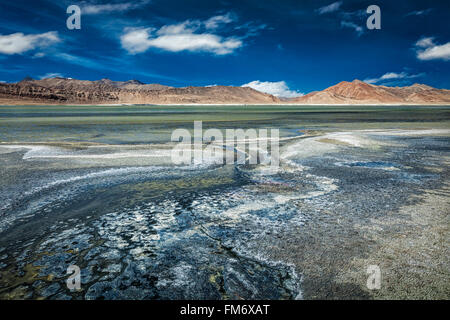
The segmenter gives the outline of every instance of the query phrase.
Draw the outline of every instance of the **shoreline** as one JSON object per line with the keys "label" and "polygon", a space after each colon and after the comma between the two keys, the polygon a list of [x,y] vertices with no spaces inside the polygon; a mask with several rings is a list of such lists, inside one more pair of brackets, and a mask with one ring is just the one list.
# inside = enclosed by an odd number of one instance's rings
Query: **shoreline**
{"label": "shoreline", "polygon": [[399,106],[422,107],[450,107],[450,103],[446,104],[438,103],[421,104],[395,103],[386,103],[382,104],[366,103],[340,104],[310,104],[288,103],[266,104],[262,103],[194,103],[166,104],[135,104],[129,103],[107,104],[98,103],[88,104],[78,104],[74,103],[66,104],[58,104],[39,102],[23,102],[5,103],[0,100],[0,106],[58,106],[65,107],[76,106],[74,107],[83,106],[109,106],[113,107],[128,106],[136,106],[134,107],[143,106],[188,106],[199,107],[206,106],[204,107],[213,106],[290,106],[294,107],[297,106],[301,107],[314,106],[341,106],[350,107],[373,106],[375,107],[380,106]]}

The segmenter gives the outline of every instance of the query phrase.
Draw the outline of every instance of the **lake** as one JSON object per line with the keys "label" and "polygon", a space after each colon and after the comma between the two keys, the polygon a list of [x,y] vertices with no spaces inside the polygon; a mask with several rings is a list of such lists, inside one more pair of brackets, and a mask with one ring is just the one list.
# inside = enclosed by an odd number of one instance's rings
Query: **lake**
{"label": "lake", "polygon": [[[437,281],[448,272],[448,260],[440,243],[448,241],[448,234],[436,230],[438,226],[448,227],[445,216],[428,216],[420,204],[432,201],[439,212],[449,212],[448,197],[450,146],[450,107],[423,106],[276,106],[0,106],[0,297],[4,299],[19,298],[78,299],[275,299],[354,298],[401,297],[421,283],[419,277],[401,278],[402,272],[423,273]],[[193,130],[194,121],[203,121],[203,129],[278,129],[280,133],[280,167],[276,170],[262,164],[221,164],[210,162],[194,165],[175,165],[171,160],[171,134],[178,128]],[[366,264],[380,265],[391,282],[399,281],[403,284],[394,290],[388,286],[376,294],[366,288]],[[77,265],[81,271],[81,290],[71,291],[67,286],[67,267]],[[438,298],[448,296],[448,280],[433,288]],[[413,231],[409,236],[419,242],[407,247],[396,239]],[[426,231],[442,240],[437,244],[430,239],[417,237]],[[428,246],[431,258],[425,258],[423,246]],[[414,269],[417,264],[425,265],[420,272]],[[420,218],[413,214],[424,211]],[[415,221],[413,230],[408,224]],[[425,226],[436,226],[431,231]]]}

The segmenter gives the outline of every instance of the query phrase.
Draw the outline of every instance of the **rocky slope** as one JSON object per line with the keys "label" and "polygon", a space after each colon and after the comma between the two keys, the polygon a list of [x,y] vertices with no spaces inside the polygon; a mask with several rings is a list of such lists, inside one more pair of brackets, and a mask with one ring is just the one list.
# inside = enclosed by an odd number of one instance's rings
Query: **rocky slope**
{"label": "rocky slope", "polygon": [[343,81],[338,84],[321,91],[312,92],[306,95],[291,100],[291,103],[310,104],[450,104],[450,90],[438,89],[421,84],[415,84],[411,86],[403,87],[395,87],[379,86],[363,82],[359,80],[355,80],[352,82]]}
{"label": "rocky slope", "polygon": [[50,78],[42,80],[25,79],[17,83],[10,84],[0,83],[0,104],[38,104],[42,103],[51,104],[192,104],[263,104],[278,103],[280,100],[274,96],[260,92],[250,88],[225,86],[195,87],[175,88],[158,84],[144,84],[135,80],[120,82],[104,79],[97,81],[89,81],[61,78]]}

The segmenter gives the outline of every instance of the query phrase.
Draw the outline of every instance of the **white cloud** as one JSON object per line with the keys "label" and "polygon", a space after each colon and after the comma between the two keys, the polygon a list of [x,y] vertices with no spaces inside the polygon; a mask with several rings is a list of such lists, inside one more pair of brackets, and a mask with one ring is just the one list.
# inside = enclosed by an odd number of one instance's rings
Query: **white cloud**
{"label": "white cloud", "polygon": [[420,16],[429,14],[432,10],[432,8],[427,8],[429,9],[420,10],[409,12],[409,13],[405,15],[407,16]]}
{"label": "white cloud", "polygon": [[52,56],[55,58],[59,60],[64,60],[62,61],[68,62],[72,64],[81,66],[86,68],[99,69],[101,70],[106,68],[102,66],[102,65],[95,61],[91,59],[83,57],[65,53],[59,53]]}
{"label": "white cloud", "polygon": [[249,87],[261,92],[271,94],[277,97],[292,98],[302,96],[304,94],[294,90],[290,90],[285,81],[273,82],[265,82],[257,80],[246,84],[242,85],[242,87]]}
{"label": "white cloud", "polygon": [[39,52],[35,54],[34,53],[33,58],[41,58],[45,56],[45,53],[41,52]]}
{"label": "white cloud", "polygon": [[428,48],[426,47],[434,46],[433,37],[426,37],[428,38],[423,38],[416,42],[416,46],[423,48]]}
{"label": "white cloud", "polygon": [[227,24],[235,21],[235,17],[230,13],[228,13],[224,15],[220,15],[212,17],[205,21],[204,24],[207,29],[216,29],[222,24]]}
{"label": "white cloud", "polygon": [[437,45],[433,47],[428,48],[424,51],[418,53],[417,57],[421,60],[434,60],[438,59],[447,60],[445,61],[450,60],[450,42],[443,45]]}
{"label": "white cloud", "polygon": [[392,72],[388,72],[378,78],[368,79],[364,80],[364,82],[371,84],[373,84],[381,82],[388,80],[392,80],[409,79],[416,78],[424,75],[422,74],[414,74],[412,75],[405,72],[398,73]]}
{"label": "white cloud", "polygon": [[360,20],[366,20],[367,16],[366,10],[365,9],[363,10],[350,11],[348,12],[344,11],[340,11],[339,14],[342,18],[349,20],[357,19]]}
{"label": "white cloud", "polygon": [[322,7],[318,9],[317,10],[319,14],[331,13],[332,12],[338,11],[341,5],[342,5],[342,1],[338,1],[329,5]]}
{"label": "white cloud", "polygon": [[[193,33],[199,29],[201,25],[202,24],[198,21],[193,21],[187,20],[187,21],[177,24],[170,25],[166,25],[162,27],[157,31],[157,35],[163,35],[180,34]],[[151,29],[155,30],[154,28]]]}
{"label": "white cloud", "polygon": [[63,75],[60,73],[46,73],[45,75],[39,76],[39,79],[45,79],[59,77],[59,78],[63,78]]}
{"label": "white cloud", "polygon": [[130,53],[134,54],[144,52],[148,49],[151,45],[149,37],[150,37],[150,33],[155,29],[151,28],[137,28],[139,29],[134,28],[130,29],[126,28],[124,34],[120,37],[121,45],[125,49]]}
{"label": "white cloud", "polygon": [[81,10],[83,14],[89,14],[93,15],[111,12],[121,12],[130,10],[138,8],[143,6],[149,3],[151,1],[145,0],[144,1],[134,2],[129,2],[113,4],[88,4],[82,5]]}
{"label": "white cloud", "polygon": [[22,33],[16,33],[8,35],[0,35],[0,53],[11,55],[14,54],[21,54],[28,51],[32,50],[36,48],[40,48],[48,46],[52,44],[60,41],[58,34],[56,31],[54,31],[38,34],[32,34],[26,35]]}
{"label": "white cloud", "polygon": [[421,48],[417,50],[417,58],[420,60],[442,60],[446,61],[450,60],[450,42],[445,44],[441,45],[436,44],[433,37],[429,37],[427,38],[423,38],[416,42],[416,47]]}
{"label": "white cloud", "polygon": [[360,26],[361,22],[366,20],[367,14],[365,8],[364,10],[360,9],[355,11],[345,11],[341,9],[343,1],[338,1],[325,6],[320,8],[316,10],[320,15],[335,12],[334,17],[337,21],[340,21],[341,28],[348,28],[352,29],[356,32],[359,37],[364,33],[364,27]]}
{"label": "white cloud", "polygon": [[265,24],[256,24],[253,22],[248,22],[243,25],[237,26],[233,29],[238,30],[245,30],[246,32],[247,33],[239,38],[244,39],[251,37],[259,35],[260,31],[266,29],[268,29],[268,26]]}
{"label": "white cloud", "polygon": [[341,27],[346,27],[354,29],[357,33],[359,37],[364,31],[362,27],[352,22],[345,21],[341,21]]}
{"label": "white cloud", "polygon": [[151,28],[126,28],[124,33],[120,38],[122,47],[130,53],[135,54],[144,52],[151,48],[156,48],[173,52],[187,51],[196,52],[208,52],[220,55],[230,54],[236,49],[242,46],[242,41],[233,37],[229,37],[225,38],[216,34],[205,32],[197,32],[203,27],[207,28],[206,25],[212,26],[210,19],[204,22],[196,21],[187,21],[177,24],[163,26],[158,30]]}

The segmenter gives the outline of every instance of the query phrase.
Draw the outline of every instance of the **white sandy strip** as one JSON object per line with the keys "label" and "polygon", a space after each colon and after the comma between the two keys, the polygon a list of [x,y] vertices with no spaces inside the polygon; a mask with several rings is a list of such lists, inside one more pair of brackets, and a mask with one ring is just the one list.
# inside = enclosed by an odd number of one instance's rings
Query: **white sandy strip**
{"label": "white sandy strip", "polygon": [[37,154],[32,155],[27,153],[23,159],[41,158],[64,159],[112,159],[135,158],[150,158],[171,157],[170,152],[165,151],[160,153],[145,153],[141,152],[137,153],[127,152],[118,153],[102,154],[72,154],[50,155],[44,155],[46,154],[36,155]]}
{"label": "white sandy strip", "polygon": [[385,145],[387,142],[376,141],[369,137],[372,134],[388,136],[415,136],[438,135],[448,136],[450,133],[450,129],[434,129],[412,130],[385,130],[372,129],[368,130],[360,130],[337,132],[327,133],[321,136],[303,139],[292,145],[288,146],[283,154],[283,157],[288,158],[301,155],[306,156],[311,156],[323,154],[323,153],[337,150],[339,146],[329,143],[323,143],[318,140],[327,139],[334,140],[353,147],[368,147],[376,145]]}
{"label": "white sandy strip", "polygon": [[[6,153],[4,149],[13,149],[12,151],[24,149],[28,150],[23,157],[24,160],[37,158],[46,159],[113,159],[136,158],[169,158],[172,154],[172,149],[168,144],[166,149],[151,149],[151,145],[140,145],[136,146],[124,145],[104,145],[88,146],[85,150],[77,152],[60,147],[44,145],[10,144],[0,144],[0,153]],[[125,149],[132,147],[136,149],[125,152],[95,153],[87,153],[86,150],[90,152],[97,149],[108,148],[112,149],[117,148]],[[270,142],[277,139],[269,137],[267,138],[245,139],[236,140],[236,143],[242,143],[246,144],[254,142],[265,141]],[[182,151],[187,152],[191,151],[192,145],[193,144],[185,143],[185,149],[178,148],[184,144],[179,142],[177,151],[180,152]],[[213,142],[213,144],[217,146],[226,147],[227,143],[235,143],[231,139],[222,141]],[[299,137],[285,137],[278,140],[280,141],[294,139]]]}
{"label": "white sandy strip", "polygon": [[379,130],[373,129],[371,130],[360,130],[348,132],[338,132],[326,134],[321,138],[327,138],[339,141],[352,146],[359,147],[366,147],[371,146],[375,143],[379,145],[386,144],[378,141],[374,141],[367,136],[367,134],[374,134],[388,136],[414,136],[437,135],[450,135],[450,129],[435,129],[413,130]]}
{"label": "white sandy strip", "polygon": [[383,135],[392,136],[407,136],[428,135],[450,135],[450,129],[433,129],[411,130],[383,130],[373,129],[369,129],[367,130],[362,130],[359,132],[371,133],[375,133]]}

